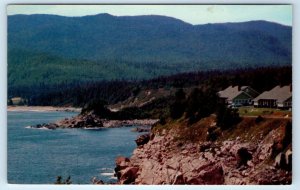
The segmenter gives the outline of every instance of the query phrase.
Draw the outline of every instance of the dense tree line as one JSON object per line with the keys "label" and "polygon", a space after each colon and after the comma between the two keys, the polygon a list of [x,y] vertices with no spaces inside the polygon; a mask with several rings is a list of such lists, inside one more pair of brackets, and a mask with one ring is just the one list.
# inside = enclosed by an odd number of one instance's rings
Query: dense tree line
{"label": "dense tree line", "polygon": [[[83,106],[87,103],[96,99],[100,99],[108,104],[112,104],[126,99],[131,96],[135,96],[140,92],[147,89],[154,89],[163,88],[167,90],[178,89],[191,89],[196,87],[201,89],[198,93],[194,92],[194,94],[198,94],[203,91],[205,92],[203,96],[209,94],[209,97],[213,97],[216,92],[225,88],[231,85],[249,85],[259,92],[262,92],[270,89],[277,85],[287,85],[292,83],[292,67],[274,67],[269,68],[243,69],[223,71],[209,71],[203,72],[185,73],[174,75],[155,78],[155,79],[139,81],[128,81],[122,80],[90,82],[81,82],[63,83],[56,85],[49,85],[43,84],[31,86],[8,87],[8,98],[19,96],[27,99],[29,105],[52,105],[59,106],[63,105],[78,106]],[[169,99],[178,101],[172,106],[184,106],[180,99],[188,94],[183,95],[182,92]],[[197,95],[193,95],[196,96],[185,103],[194,104],[193,101],[199,102],[201,100],[197,100]],[[188,93],[192,90],[186,90]]]}
{"label": "dense tree line", "polygon": [[[248,85],[261,92],[271,89],[276,85],[287,85],[292,83],[292,77],[291,68],[287,67],[281,68],[265,68],[236,70],[225,72],[207,72],[202,75],[184,74],[180,75],[183,77],[173,76],[176,79],[172,81],[177,86],[179,81],[181,83],[180,87],[187,87],[187,84],[193,86],[197,86],[197,88],[193,88],[188,95],[180,88],[175,94],[172,102],[169,107],[170,109],[170,115],[173,119],[177,119],[183,116],[188,119],[191,124],[199,120],[204,117],[206,117],[213,113],[217,113],[217,122],[221,129],[225,129],[239,122],[240,120],[239,115],[235,109],[227,108],[225,105],[218,102],[217,92],[222,89],[231,85],[240,85],[238,86]],[[151,84],[155,86],[155,82],[160,82],[159,85],[166,84],[171,81],[164,78],[166,80],[153,80]],[[185,80],[189,82],[184,83]]]}
{"label": "dense tree line", "polygon": [[162,87],[169,88],[167,87],[183,88],[200,85],[209,88],[213,88],[219,90],[227,87],[230,85],[246,85],[250,86],[260,92],[270,89],[277,85],[287,85],[292,83],[292,66],[284,66],[282,67],[261,67],[255,68],[235,69],[222,71],[218,70],[205,71],[199,72],[190,72],[184,73],[168,76],[163,76],[149,80],[146,80],[140,83],[148,88],[158,88]]}
{"label": "dense tree line", "polygon": [[28,100],[28,105],[37,105],[46,106],[50,105],[55,106],[61,106],[65,105],[83,107],[87,103],[96,100],[103,100],[107,104],[112,104],[126,99],[131,96],[135,89],[134,83],[123,81],[102,81],[100,82],[76,83],[54,85],[48,86],[46,85],[26,87],[10,88],[8,93],[9,97],[20,96]]}

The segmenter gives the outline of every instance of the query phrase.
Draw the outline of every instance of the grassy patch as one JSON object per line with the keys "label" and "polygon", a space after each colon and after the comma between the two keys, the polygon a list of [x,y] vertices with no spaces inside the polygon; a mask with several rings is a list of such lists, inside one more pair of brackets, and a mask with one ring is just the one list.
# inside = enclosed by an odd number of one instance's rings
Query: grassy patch
{"label": "grassy patch", "polygon": [[176,140],[182,141],[185,142],[193,142],[206,141],[207,137],[207,132],[210,127],[210,126],[215,120],[215,118],[211,117],[206,117],[208,118],[204,118],[197,122],[191,125],[189,125],[187,120],[185,121],[176,135]]}
{"label": "grassy patch", "polygon": [[161,134],[163,130],[167,130],[168,131],[172,129],[172,132],[174,132],[174,139],[175,141],[188,142],[193,142],[206,141],[207,137],[207,133],[208,129],[212,126],[210,125],[215,122],[215,116],[212,116],[204,118],[197,122],[191,125],[185,117],[184,116],[179,119],[175,120],[173,120],[169,119],[166,123],[165,125],[157,124],[152,130],[156,133]]}
{"label": "grassy patch", "polygon": [[[174,135],[174,140],[182,142],[192,142],[194,143],[206,141],[208,140],[208,131],[213,130],[216,134],[216,143],[220,143],[226,140],[235,140],[238,136],[242,142],[255,142],[259,141],[263,138],[273,130],[287,125],[287,123],[291,121],[291,119],[275,118],[268,118],[262,117],[262,120],[257,120],[256,117],[245,117],[236,125],[226,130],[222,130],[218,127],[214,126],[215,122],[215,116],[211,116],[202,119],[199,121],[191,125],[187,122],[189,121],[183,117],[177,120],[168,120],[165,125],[157,124],[154,128],[154,132],[160,134],[164,130],[168,131],[171,130]],[[282,134],[285,132],[280,130]]]}
{"label": "grassy patch", "polygon": [[289,119],[271,118],[264,118],[264,120],[258,123],[254,120],[257,118],[243,118],[243,119],[239,124],[228,130],[224,131],[223,132],[222,136],[218,139],[219,141],[228,140],[233,140],[237,138],[239,136],[241,140],[245,142],[253,142],[260,139],[264,137],[271,131],[279,127],[284,126],[288,123]]}
{"label": "grassy patch", "polygon": [[163,130],[169,131],[171,129],[175,129],[175,130],[181,127],[184,119],[183,120],[183,116],[182,118],[176,120],[168,119],[166,120],[166,124],[163,125],[159,123],[154,126],[152,131],[155,133],[160,134],[164,131]]}
{"label": "grassy patch", "polygon": [[240,107],[238,110],[239,114],[242,116],[250,116],[269,115],[282,117],[287,115],[292,116],[292,112],[287,110],[282,110],[274,108],[257,108],[250,106],[248,107]]}

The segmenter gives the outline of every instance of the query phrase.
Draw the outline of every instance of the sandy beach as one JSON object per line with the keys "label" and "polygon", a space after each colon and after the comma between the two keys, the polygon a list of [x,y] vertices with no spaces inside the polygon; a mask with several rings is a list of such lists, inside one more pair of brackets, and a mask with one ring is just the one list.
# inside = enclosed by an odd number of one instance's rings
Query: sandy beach
{"label": "sandy beach", "polygon": [[7,109],[7,111],[34,111],[38,112],[51,111],[65,111],[76,112],[80,112],[81,110],[81,108],[69,107],[61,107],[45,106],[8,106]]}

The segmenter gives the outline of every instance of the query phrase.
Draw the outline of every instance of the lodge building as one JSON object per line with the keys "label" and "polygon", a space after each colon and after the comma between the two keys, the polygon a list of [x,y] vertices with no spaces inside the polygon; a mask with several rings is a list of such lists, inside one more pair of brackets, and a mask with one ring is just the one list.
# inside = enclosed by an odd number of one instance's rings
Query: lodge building
{"label": "lodge building", "polygon": [[289,85],[285,86],[276,86],[272,89],[268,91],[266,91],[261,94],[254,99],[254,106],[257,107],[261,107],[280,108],[287,109],[292,107],[292,85]]}
{"label": "lodge building", "polygon": [[233,106],[241,106],[252,105],[252,100],[260,94],[255,90],[249,86],[230,86],[225,89],[221,91],[220,90],[217,94],[219,97],[221,102]]}
{"label": "lodge building", "polygon": [[292,85],[281,86],[277,85],[279,86],[275,86],[272,90],[266,91],[260,94],[257,91],[252,88],[248,86],[230,86],[223,90],[218,92],[217,94],[219,98],[220,102],[224,103],[230,106],[241,106],[254,105],[254,107],[278,108],[284,109],[288,109],[292,107]]}

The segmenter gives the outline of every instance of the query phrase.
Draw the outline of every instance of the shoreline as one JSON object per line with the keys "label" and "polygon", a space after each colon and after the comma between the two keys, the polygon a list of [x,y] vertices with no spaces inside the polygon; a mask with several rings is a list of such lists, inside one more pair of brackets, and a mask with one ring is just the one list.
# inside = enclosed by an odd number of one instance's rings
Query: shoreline
{"label": "shoreline", "polygon": [[104,119],[102,120],[103,126],[103,128],[115,128],[131,126],[135,125],[140,126],[152,126],[158,122],[160,120],[156,119],[141,119],[123,120],[110,120]]}
{"label": "shoreline", "polygon": [[[152,126],[160,121],[157,119],[149,119],[116,120],[112,120],[101,118],[101,117],[91,113],[85,114],[80,114],[80,108],[64,107],[29,107],[25,106],[26,107],[12,107],[7,111],[24,111],[22,110],[42,112],[47,111],[66,111],[73,112],[77,111],[78,113],[77,115],[72,117],[61,119],[57,121],[49,123],[38,124],[34,126],[28,126],[27,128],[55,129],[58,128],[79,128],[93,130],[104,128],[115,128],[131,126],[135,125],[137,126]],[[145,129],[137,129],[137,131],[145,131]]]}
{"label": "shoreline", "polygon": [[45,106],[7,106],[7,111],[13,111],[11,112],[18,111],[26,111],[39,112],[54,111],[52,112],[59,111],[76,112],[80,112],[81,110],[81,108],[69,107],[63,107]]}

